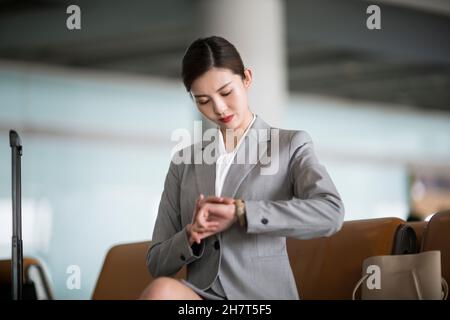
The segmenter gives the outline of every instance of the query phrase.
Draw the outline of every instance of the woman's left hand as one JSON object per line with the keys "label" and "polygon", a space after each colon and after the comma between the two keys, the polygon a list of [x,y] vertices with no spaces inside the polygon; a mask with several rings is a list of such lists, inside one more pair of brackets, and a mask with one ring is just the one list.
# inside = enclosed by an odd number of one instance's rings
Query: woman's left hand
{"label": "woman's left hand", "polygon": [[233,224],[238,220],[235,214],[235,208],[234,199],[229,199],[233,201],[228,201],[224,203],[213,203],[207,202],[203,203],[200,207],[199,213],[205,216],[208,222],[215,222],[218,224],[214,229],[214,233],[219,233],[229,228]]}
{"label": "woman's left hand", "polygon": [[195,227],[193,228],[192,233],[195,239],[195,242],[199,243],[201,239],[208,237],[214,234],[219,233],[229,228],[234,223],[238,220],[235,214],[235,201],[233,198],[217,197],[200,198],[196,206],[197,214],[194,216],[197,221],[193,221],[193,226],[201,225],[205,222],[215,226],[210,228],[208,232],[203,232]]}

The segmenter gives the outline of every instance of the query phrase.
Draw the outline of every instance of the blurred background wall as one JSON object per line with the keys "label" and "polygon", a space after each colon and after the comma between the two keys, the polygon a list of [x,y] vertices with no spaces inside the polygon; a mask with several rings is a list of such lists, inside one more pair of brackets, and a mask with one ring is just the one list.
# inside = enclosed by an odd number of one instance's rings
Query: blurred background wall
{"label": "blurred background wall", "polygon": [[[344,200],[347,220],[392,216],[408,219],[412,216],[422,219],[438,210],[450,207],[450,48],[450,3],[443,1],[388,0],[384,1],[340,0],[190,1],[186,0],[109,2],[105,1],[22,1],[0,0],[0,258],[9,258],[11,241],[11,158],[8,137],[8,129],[16,129],[22,137],[24,148],[22,176],[23,186],[23,234],[25,255],[40,258],[50,276],[55,297],[59,299],[89,299],[107,250],[117,243],[150,240],[172,148],[179,142],[170,139],[173,131],[182,127],[193,133],[194,121],[201,117],[184,89],[179,76],[182,56],[189,43],[201,36],[216,34],[227,37],[241,51],[245,64],[254,70],[254,85],[251,95],[251,108],[268,122],[283,128],[306,130],[311,134],[320,160],[328,169]],[[81,10],[81,30],[70,30],[66,28],[67,6],[77,4]],[[366,28],[367,6],[377,4],[381,10],[381,30],[370,30]],[[80,266],[82,281],[80,290],[70,290],[66,285],[70,265]]]}

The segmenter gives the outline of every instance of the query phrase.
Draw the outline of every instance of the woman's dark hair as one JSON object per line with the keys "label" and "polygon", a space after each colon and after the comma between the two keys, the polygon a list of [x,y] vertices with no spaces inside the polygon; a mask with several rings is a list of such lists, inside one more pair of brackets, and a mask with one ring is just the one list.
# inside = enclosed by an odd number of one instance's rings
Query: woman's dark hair
{"label": "woman's dark hair", "polygon": [[182,65],[182,76],[183,82],[188,92],[191,90],[192,83],[200,76],[213,67],[230,69],[235,74],[240,75],[244,80],[244,66],[239,53],[232,43],[221,37],[215,36],[197,39],[188,48],[183,58]]}

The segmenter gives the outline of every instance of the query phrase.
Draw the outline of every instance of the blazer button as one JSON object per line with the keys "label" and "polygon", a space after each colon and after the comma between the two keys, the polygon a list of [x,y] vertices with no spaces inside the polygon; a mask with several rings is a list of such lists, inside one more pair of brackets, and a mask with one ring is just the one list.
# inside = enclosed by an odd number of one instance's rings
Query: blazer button
{"label": "blazer button", "polygon": [[217,239],[214,243],[214,248],[217,250],[221,249],[220,248],[220,244],[218,240]]}
{"label": "blazer button", "polygon": [[268,223],[268,219],[264,218],[261,220],[262,225],[263,224],[267,224]]}
{"label": "blazer button", "polygon": [[181,254],[180,259],[184,261],[186,260],[186,258],[184,254]]}

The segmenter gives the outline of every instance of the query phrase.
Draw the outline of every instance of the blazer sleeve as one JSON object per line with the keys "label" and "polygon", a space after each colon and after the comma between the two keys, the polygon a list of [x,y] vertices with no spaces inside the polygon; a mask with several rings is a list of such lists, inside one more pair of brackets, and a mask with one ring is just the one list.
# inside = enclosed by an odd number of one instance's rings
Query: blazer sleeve
{"label": "blazer sleeve", "polygon": [[340,230],[344,217],[344,205],[333,183],[324,166],[319,163],[313,148],[313,143],[309,135],[303,131],[298,131],[292,136],[290,145],[289,177],[293,186],[293,199],[281,201],[246,201],[247,233],[289,237],[300,239],[306,239],[324,236],[329,236]]}
{"label": "blazer sleeve", "polygon": [[186,228],[181,225],[180,194],[180,178],[179,171],[181,165],[176,165],[172,160],[169,169],[166,178],[152,237],[152,243],[147,255],[147,266],[150,272],[153,277],[166,276],[171,276],[178,272],[183,266],[192,262],[198,259],[202,256],[204,248],[204,241],[199,245],[195,244],[191,247],[189,244]]}

